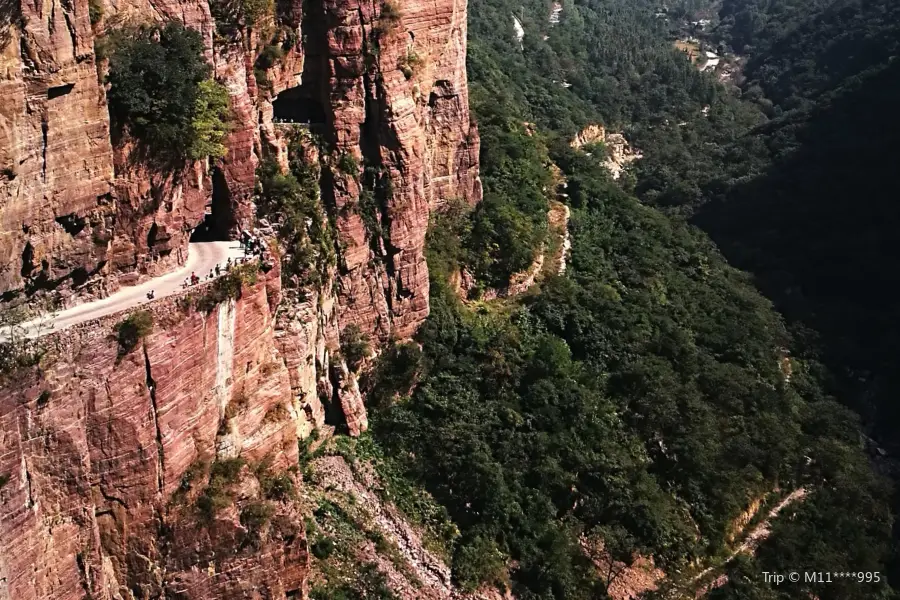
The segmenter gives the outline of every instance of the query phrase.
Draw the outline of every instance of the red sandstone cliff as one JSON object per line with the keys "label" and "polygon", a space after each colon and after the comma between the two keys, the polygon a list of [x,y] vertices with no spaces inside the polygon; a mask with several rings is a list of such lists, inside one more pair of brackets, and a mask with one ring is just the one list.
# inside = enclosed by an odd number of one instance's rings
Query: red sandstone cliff
{"label": "red sandstone cliff", "polygon": [[[229,40],[217,35],[207,0],[103,0],[101,21],[90,25],[88,0],[11,1],[0,15],[0,295],[17,303],[36,294],[51,294],[66,304],[81,303],[184,262],[188,239],[215,197],[224,229],[253,226],[255,170],[262,157],[275,156],[286,165],[287,144],[273,100],[316,106],[314,128],[323,146],[311,156],[320,166],[322,209],[335,221],[337,262],[316,290],[282,290],[278,269],[208,315],[181,311],[171,298],[154,303],[155,330],[136,350],[121,357],[110,330],[122,315],[53,337],[51,357],[37,369],[0,382],[0,517],[0,600],[169,597],[175,598],[304,597],[308,559],[302,518],[294,501],[271,500],[270,526],[254,537],[240,514],[261,501],[259,466],[263,461],[279,472],[297,463],[297,441],[324,424],[328,407],[341,413],[350,434],[366,430],[366,413],[354,378],[336,355],[341,328],[355,322],[376,341],[410,336],[428,313],[428,276],[423,247],[430,212],[452,197],[479,201],[477,129],[470,124],[465,70],[466,0],[393,0],[388,20],[383,4],[344,0],[283,3],[258,31],[239,31]],[[113,143],[96,44],[105,29],[118,23],[178,18],[204,35],[215,76],[229,91],[234,119],[226,158],[211,165],[199,160],[162,173],[131,160],[127,143]],[[215,464],[237,456],[247,461],[229,488],[232,502],[210,522],[200,522],[193,509]],[[299,41],[258,82],[253,62],[276,28],[293,31]],[[360,193],[375,186],[378,179],[376,230],[363,223]],[[337,167],[343,155],[355,156],[360,171],[348,174]]]}
{"label": "red sandstone cliff", "polygon": [[360,174],[348,174],[332,169],[334,184],[329,191],[338,214],[338,231],[346,246],[341,256],[340,305],[343,317],[383,336],[408,337],[428,313],[428,278],[423,249],[429,210],[454,196],[477,202],[481,192],[477,174],[478,136],[469,122],[465,58],[466,20],[465,2],[397,2],[393,5],[400,18],[383,17],[384,6],[351,0],[324,0],[319,18],[335,25],[327,34],[319,54],[325,79],[326,103],[338,153],[351,153],[361,164],[375,167],[390,180],[392,191],[380,200],[381,239],[367,231],[359,210],[350,210],[359,198]]}
{"label": "red sandstone cliff", "polygon": [[[297,462],[296,412],[285,367],[274,352],[272,311],[278,288],[271,285],[271,277],[245,289],[241,300],[221,303],[210,315],[181,308],[173,298],[154,304],[154,330],[136,350],[123,355],[111,329],[123,314],[51,338],[49,355],[39,367],[5,382],[0,390],[0,472],[9,477],[0,493],[0,597],[21,600],[52,598],[84,598],[153,597],[215,598],[232,597],[239,586],[268,590],[274,595],[302,587],[306,571],[306,547],[296,511],[290,503],[277,503],[275,514],[295,522],[295,531],[274,531],[257,547],[244,543],[249,531],[239,523],[233,506],[205,526],[176,500],[189,472],[202,479],[210,462],[240,455],[251,465],[266,459],[275,470]],[[253,476],[245,474],[235,495],[235,507],[256,496]]]}
{"label": "red sandstone cliff", "polygon": [[[202,219],[216,189],[225,227],[252,226],[254,173],[261,155],[279,149],[271,102],[285,90],[316,106],[318,132],[328,149],[330,174],[322,179],[323,199],[338,221],[340,254],[338,315],[341,323],[355,322],[382,338],[409,336],[427,313],[427,269],[422,251],[429,212],[454,196],[479,201],[477,130],[470,124],[465,70],[466,0],[392,1],[389,19],[382,16],[383,5],[355,0],[318,0],[304,4],[278,4],[278,10],[254,31],[241,31],[228,38],[218,37],[207,1],[158,0],[102,3],[102,18],[92,29],[87,0],[11,3],[12,12],[0,16],[0,262],[0,292],[15,293],[53,290],[68,304],[104,294],[136,279],[153,276],[184,261],[189,233]],[[204,35],[216,76],[230,90],[234,120],[226,157],[219,164],[189,163],[174,171],[157,172],[132,160],[127,146],[113,148],[102,80],[104,67],[95,59],[95,43],[105,30],[121,23],[178,18]],[[391,194],[379,199],[380,234],[366,231],[357,206],[365,165],[391,180]],[[276,30],[293,31],[298,42],[266,74],[269,89],[258,89],[253,61]],[[352,154],[361,165],[359,174],[340,173],[333,166],[342,154]]]}

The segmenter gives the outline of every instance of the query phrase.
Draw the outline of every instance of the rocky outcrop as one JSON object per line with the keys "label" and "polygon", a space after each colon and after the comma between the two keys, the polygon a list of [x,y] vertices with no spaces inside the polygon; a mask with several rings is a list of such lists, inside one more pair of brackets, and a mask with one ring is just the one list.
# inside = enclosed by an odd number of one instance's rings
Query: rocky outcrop
{"label": "rocky outcrop", "polygon": [[[451,0],[428,4],[411,1],[380,5],[349,0],[325,0],[310,17],[333,25],[319,41],[320,49],[310,40],[307,55],[320,61],[306,69],[322,77],[322,99],[334,154],[322,195],[334,208],[338,232],[343,243],[338,278],[339,310],[341,322],[352,322],[383,339],[409,337],[428,312],[428,275],[423,252],[429,212],[454,196],[477,202],[482,194],[477,174],[478,135],[469,121],[465,64],[466,11],[465,1]],[[370,206],[361,205],[360,198],[371,194]],[[344,156],[353,157],[353,161],[338,162]]]}
{"label": "rocky outcrop", "polygon": [[603,165],[607,168],[614,179],[618,179],[627,165],[641,158],[642,154],[637,150],[633,149],[622,133],[609,133],[602,125],[596,124],[588,126],[575,136],[570,145],[574,148],[578,149],[595,144],[600,144],[604,147]]}
{"label": "rocky outcrop", "polygon": [[575,135],[571,143],[571,147],[578,149],[591,144],[604,143],[606,138],[606,129],[601,125],[597,124],[588,125],[588,126]]}

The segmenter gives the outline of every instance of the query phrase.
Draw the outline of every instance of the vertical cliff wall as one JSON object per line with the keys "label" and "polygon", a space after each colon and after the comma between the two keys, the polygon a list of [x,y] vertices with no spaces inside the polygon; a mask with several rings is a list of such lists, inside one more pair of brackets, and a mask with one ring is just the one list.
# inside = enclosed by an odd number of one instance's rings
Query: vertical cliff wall
{"label": "vertical cliff wall", "polygon": [[[183,298],[153,302],[154,331],[131,352],[122,352],[112,330],[123,314],[55,335],[43,364],[0,382],[0,600],[171,597],[175,598],[304,597],[308,559],[301,515],[293,499],[268,495],[266,480],[278,473],[300,484],[286,469],[297,463],[298,441],[331,418],[354,434],[366,429],[366,415],[355,379],[339,356],[340,331],[353,322],[377,342],[410,336],[428,313],[428,277],[423,248],[429,215],[450,198],[480,201],[477,129],[470,123],[465,68],[466,0],[366,2],[343,0],[279,1],[259,24],[222,34],[207,0],[9,1],[0,13],[0,292],[4,304],[50,296],[68,305],[92,300],[138,280],[151,278],[186,261],[190,234],[211,210],[221,232],[254,227],[277,239],[278,225],[256,221],[256,167],[270,157],[287,168],[290,128],[299,126],[313,133],[305,160],[316,162],[322,213],[333,229],[336,260],[313,286],[283,285],[278,265],[236,299],[219,303],[209,314],[186,308]],[[162,170],[137,160],[127,139],[112,133],[104,86],[105,64],[96,55],[105,34],[123,25],[174,19],[201,32],[215,76],[229,91],[233,119],[223,160],[191,161]],[[259,54],[276,43],[284,49],[274,64],[260,67]],[[270,513],[262,530],[254,519],[263,504]]]}
{"label": "vertical cliff wall", "polygon": [[[122,285],[159,274],[186,260],[188,237],[216,200],[225,230],[253,226],[254,174],[260,159],[269,152],[283,152],[273,120],[280,121],[279,111],[306,115],[322,142],[325,171],[321,192],[339,232],[338,312],[340,323],[355,322],[382,338],[409,336],[427,313],[427,275],[423,247],[429,212],[453,196],[477,203],[481,193],[478,177],[478,136],[469,119],[465,64],[466,0],[367,2],[340,0],[280,3],[256,26],[219,34],[207,1],[160,0],[95,3],[92,27],[88,0],[35,3],[13,1],[2,22],[0,70],[0,242],[0,291],[11,297],[51,291],[68,305],[106,294]],[[94,51],[104,36],[123,24],[178,19],[203,34],[216,78],[225,84],[231,96],[233,119],[226,157],[217,163],[190,162],[162,170],[138,161],[125,139],[113,139],[102,81],[106,70]],[[283,43],[279,31],[295,40],[261,76],[258,56],[266,46]],[[336,167],[343,155],[353,156],[359,169],[353,174]],[[360,193],[376,193],[375,206],[360,207]]]}
{"label": "vertical cliff wall", "polygon": [[108,247],[100,240],[110,237],[115,210],[113,199],[113,161],[104,91],[99,84],[94,61],[94,40],[88,16],[88,0],[63,3],[53,0],[49,2],[4,2],[0,21],[0,185],[0,291],[21,289],[27,281],[51,282],[66,277],[77,277],[80,283],[106,266]]}
{"label": "vertical cliff wall", "polygon": [[[383,336],[408,337],[428,311],[428,279],[423,250],[429,211],[452,196],[476,202],[482,194],[477,176],[478,136],[469,120],[465,61],[466,5],[456,0],[431,4],[410,1],[387,4],[340,0],[325,0],[313,4],[311,20],[330,24],[321,39],[310,42],[310,58],[320,63],[310,70],[322,77],[328,127],[338,155],[352,155],[360,166],[358,173],[332,166],[326,197],[334,205],[342,246],[339,291],[341,316]],[[359,198],[372,195],[373,210],[361,205]]]}
{"label": "vertical cliff wall", "polygon": [[[51,598],[85,598],[151,597],[224,598],[242,588],[266,590],[275,596],[303,586],[307,559],[300,518],[291,502],[276,502],[275,512],[294,522],[296,531],[272,530],[259,542],[248,543],[249,529],[238,517],[238,507],[260,495],[250,467],[265,463],[275,472],[297,462],[297,412],[284,362],[279,359],[274,344],[274,312],[279,292],[277,269],[244,291],[240,299],[224,301],[208,314],[185,308],[183,302],[171,298],[153,305],[154,331],[131,352],[123,353],[112,330],[123,314],[53,337],[42,367],[18,374],[15,382],[4,380],[0,392],[0,471],[6,479],[0,493],[0,598],[20,600]],[[205,523],[197,514],[192,488],[200,489],[211,465],[240,455],[247,464],[230,504]]]}

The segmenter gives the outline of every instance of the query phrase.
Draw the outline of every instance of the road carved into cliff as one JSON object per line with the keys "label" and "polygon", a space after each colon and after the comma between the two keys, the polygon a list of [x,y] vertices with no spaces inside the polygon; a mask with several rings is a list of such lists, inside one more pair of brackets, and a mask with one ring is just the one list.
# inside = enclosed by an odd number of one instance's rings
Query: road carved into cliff
{"label": "road carved into cliff", "polygon": [[[234,261],[244,256],[244,252],[237,241],[225,242],[201,242],[189,244],[187,262],[177,270],[136,285],[124,288],[105,298],[72,307],[49,316],[24,323],[20,326],[27,337],[38,337],[69,328],[88,321],[97,319],[151,302],[147,294],[152,291],[156,300],[181,292],[184,288],[184,281],[194,273],[203,280],[217,265],[224,268],[229,258]],[[5,338],[7,331],[0,333],[0,339]]]}
{"label": "road carved into cliff", "polygon": [[[741,544],[729,554],[728,558],[721,564],[723,568],[740,553],[754,555],[759,544],[771,535],[771,522],[785,509],[796,502],[802,502],[810,490],[805,487],[799,487],[782,499],[779,503],[772,507],[762,520],[754,526]],[[728,580],[727,574],[721,572],[716,578],[701,586],[695,594],[695,598],[702,598],[715,589],[726,584]],[[692,583],[696,583],[709,576],[717,567],[709,567],[692,579]]]}

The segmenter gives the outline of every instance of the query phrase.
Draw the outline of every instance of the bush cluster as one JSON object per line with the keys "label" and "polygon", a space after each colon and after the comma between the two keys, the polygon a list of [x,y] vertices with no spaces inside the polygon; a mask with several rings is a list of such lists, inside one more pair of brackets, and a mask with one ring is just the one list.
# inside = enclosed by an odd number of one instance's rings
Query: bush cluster
{"label": "bush cluster", "polygon": [[113,123],[120,133],[128,132],[139,144],[148,160],[170,162],[224,156],[226,150],[223,142],[227,134],[230,115],[230,101],[225,87],[211,79],[212,68],[204,57],[204,47],[200,34],[172,20],[164,25],[145,26],[133,31],[122,31],[108,38],[105,53],[109,54],[108,101]]}
{"label": "bush cluster", "polygon": [[256,284],[259,270],[259,263],[255,260],[246,264],[234,267],[226,274],[216,279],[199,297],[187,296],[187,303],[195,309],[209,314],[220,304],[230,299],[235,300],[240,299],[244,286],[251,286]]}
{"label": "bush cluster", "polygon": [[376,40],[382,35],[386,35],[395,30],[399,25],[402,18],[402,14],[398,6],[391,0],[385,0],[382,6],[382,9],[378,19],[373,28],[374,36]]}
{"label": "bush cluster", "polygon": [[288,146],[289,162],[289,171],[285,174],[274,160],[264,160],[257,170],[257,215],[277,224],[279,243],[288,250],[282,255],[282,283],[290,288],[318,285],[324,282],[329,271],[336,261],[335,244],[331,225],[327,219],[319,198],[319,170],[317,165],[310,164],[303,159],[302,132],[294,131]]}
{"label": "bush cluster", "polygon": [[231,505],[234,500],[232,488],[239,480],[241,471],[246,463],[243,458],[235,457],[236,458],[218,460],[211,465],[208,484],[196,502],[196,506],[202,518],[207,521],[211,521],[219,511]]}
{"label": "bush cluster", "polygon": [[355,177],[359,175],[359,163],[352,153],[346,152],[340,155],[337,162],[338,169],[344,174]]}
{"label": "bush cluster", "polygon": [[356,323],[351,323],[342,330],[340,336],[340,343],[341,353],[352,371],[358,371],[363,362],[369,355],[371,351],[371,343],[368,335],[361,331],[360,327]]}
{"label": "bush cluster", "polygon": [[398,59],[398,67],[404,75],[406,79],[410,79],[417,73],[424,63],[423,59],[417,53],[410,49]]}

